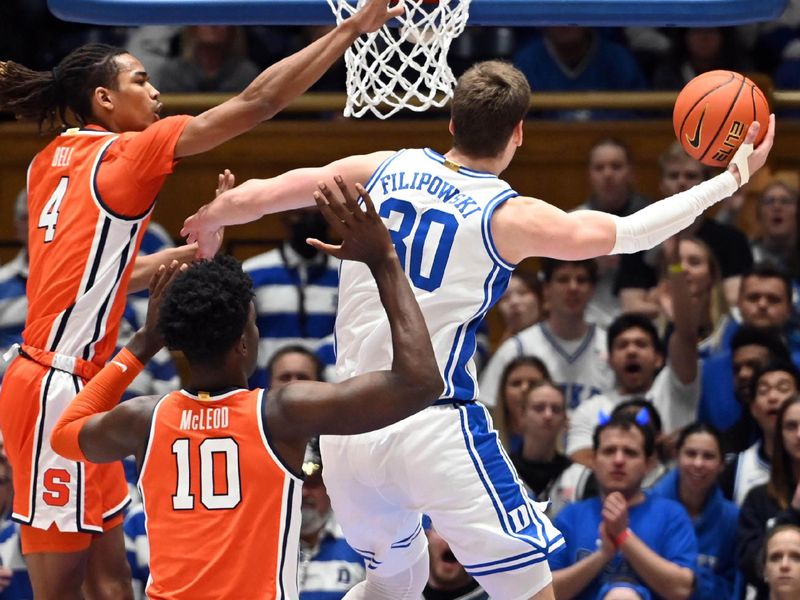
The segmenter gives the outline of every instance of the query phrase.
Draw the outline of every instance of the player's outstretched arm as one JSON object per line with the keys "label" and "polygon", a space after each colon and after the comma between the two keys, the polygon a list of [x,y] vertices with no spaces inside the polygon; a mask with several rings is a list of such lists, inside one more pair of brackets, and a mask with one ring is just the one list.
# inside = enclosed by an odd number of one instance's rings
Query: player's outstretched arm
{"label": "player's outstretched arm", "polygon": [[377,152],[372,154],[352,156],[335,161],[323,167],[296,169],[270,179],[251,179],[218,195],[215,200],[199,209],[196,213],[185,220],[181,233],[189,243],[198,242],[198,258],[210,258],[216,252],[218,233],[222,227],[251,222],[266,214],[271,214],[313,205],[313,195],[320,181],[332,181],[335,174],[349,181],[366,181],[391,152]]}
{"label": "player's outstretched arm", "polygon": [[193,262],[198,252],[198,245],[194,243],[166,249],[147,255],[140,255],[136,257],[132,274],[127,287],[127,293],[133,293],[147,289],[152,278],[162,265],[170,265],[174,260],[180,264]]}
{"label": "player's outstretched arm", "polygon": [[337,184],[346,199],[343,204],[324,183],[314,197],[323,215],[343,241],[339,246],[325,244],[317,240],[309,240],[313,246],[343,260],[357,260],[366,264],[373,275],[391,328],[393,359],[391,370],[364,374],[336,384],[313,382],[295,382],[281,389],[267,403],[267,422],[276,424],[271,429],[272,435],[285,441],[305,438],[319,434],[354,434],[381,428],[404,418],[432,404],[442,392],[443,385],[424,318],[383,223],[364,188],[357,185],[357,190],[363,197],[366,210],[361,209],[339,178]]}
{"label": "player's outstretched arm", "polygon": [[360,35],[378,30],[386,21],[403,13],[402,2],[390,8],[390,0],[369,0],[361,9],[334,29],[305,48],[269,67],[237,96],[199,115],[187,125],[176,145],[175,156],[182,157],[205,152],[251,129],[261,122],[272,117],[316,82]]}
{"label": "player's outstretched arm", "polygon": [[68,406],[55,426],[51,435],[51,446],[59,454],[72,460],[102,463],[116,461],[134,453],[138,456],[146,438],[152,412],[157,396],[139,397],[119,405],[123,393],[148,362],[163,346],[163,340],[157,328],[158,309],[166,290],[177,273],[186,267],[175,261],[169,266],[161,266],[153,278],[150,287],[150,298],[145,326],[135,333],[127,345],[94,377],[86,385]]}
{"label": "player's outstretched arm", "polygon": [[608,254],[632,253],[654,247],[687,227],[710,206],[732,195],[749,176],[765,164],[774,139],[775,121],[772,114],[768,132],[761,144],[753,152],[752,145],[760,128],[756,121],[751,125],[744,143],[737,152],[725,172],[686,191],[656,202],[629,216],[619,217],[596,211],[578,211],[567,213],[541,200],[521,197],[510,199],[499,208],[492,217],[491,227],[497,250],[503,258],[514,264],[529,256],[543,256],[566,260],[580,260]]}

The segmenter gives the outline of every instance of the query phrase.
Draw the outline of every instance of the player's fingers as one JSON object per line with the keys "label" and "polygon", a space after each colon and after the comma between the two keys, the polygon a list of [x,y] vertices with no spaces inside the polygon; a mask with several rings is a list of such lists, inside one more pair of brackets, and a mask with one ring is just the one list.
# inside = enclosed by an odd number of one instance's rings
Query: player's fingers
{"label": "player's fingers", "polygon": [[395,7],[388,7],[387,13],[391,19],[399,16],[403,14],[405,10],[405,8],[403,0],[400,0]]}
{"label": "player's fingers", "polygon": [[380,218],[375,208],[371,197],[367,191],[360,183],[356,183],[355,186],[356,190],[361,197],[364,202],[367,214],[373,217]]}
{"label": "player's fingers", "polygon": [[318,192],[314,193],[322,193],[329,208],[339,222],[339,226],[345,228],[345,229],[349,227],[349,223],[353,218],[349,211],[342,202],[335,194],[332,189],[323,182],[319,182],[318,185]]}
{"label": "player's fingers", "polygon": [[743,143],[748,144],[753,144],[758,135],[760,128],[760,123],[757,121],[753,121],[750,126],[746,135],[745,139]]}
{"label": "player's fingers", "polygon": [[347,229],[340,218],[334,213],[330,203],[328,202],[324,192],[315,191],[313,195],[315,201],[322,215],[338,236],[344,238],[348,233]]}
{"label": "player's fingers", "polygon": [[771,114],[769,118],[769,123],[767,131],[765,137],[759,145],[758,148],[763,148],[768,151],[772,146],[774,140],[775,128],[775,115]]}
{"label": "player's fingers", "polygon": [[364,220],[364,212],[359,206],[357,201],[347,185],[340,175],[334,175],[334,180],[340,191],[345,201],[345,204],[348,210],[353,216],[356,221]]}

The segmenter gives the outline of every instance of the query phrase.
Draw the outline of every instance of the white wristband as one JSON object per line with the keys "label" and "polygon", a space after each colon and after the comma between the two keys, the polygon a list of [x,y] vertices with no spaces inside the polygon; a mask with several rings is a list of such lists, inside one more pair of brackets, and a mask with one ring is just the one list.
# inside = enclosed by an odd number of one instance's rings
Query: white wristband
{"label": "white wristband", "polygon": [[740,145],[730,161],[737,167],[740,177],[740,187],[748,183],[750,175],[749,170],[748,158],[753,152],[753,144],[748,144],[744,143]]}

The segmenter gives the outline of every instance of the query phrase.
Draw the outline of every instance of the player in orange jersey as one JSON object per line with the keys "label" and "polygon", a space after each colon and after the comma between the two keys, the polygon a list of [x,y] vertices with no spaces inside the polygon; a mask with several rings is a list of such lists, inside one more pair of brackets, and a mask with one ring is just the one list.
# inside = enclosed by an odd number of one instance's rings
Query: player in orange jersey
{"label": "player in orange jersey", "polygon": [[15,493],[13,517],[22,523],[21,540],[37,599],[79,599],[84,578],[89,597],[119,600],[131,597],[129,572],[125,558],[120,514],[128,500],[121,465],[84,465],[58,457],[48,445],[50,428],[76,392],[104,365],[114,347],[135,258],[159,189],[179,158],[207,151],[269,119],[317,80],[360,34],[375,30],[403,8],[388,8],[388,0],[370,0],[352,17],[308,47],[263,71],[242,93],[196,117],[176,116],[160,119],[161,102],[141,62],[123,49],[91,44],[73,51],[51,71],[37,72],[13,62],[0,62],[0,109],[54,128],[73,116],[80,127],[61,133],[34,158],[28,171],[30,277],[27,290],[29,306],[21,355],[8,369],[0,396],[0,422],[13,472]]}
{"label": "player in orange jersey", "polygon": [[[105,463],[134,453],[141,467],[140,483],[149,538],[151,580],[146,591],[149,599],[296,599],[303,456],[308,438],[322,433],[351,434],[382,428],[431,405],[443,387],[425,322],[384,226],[367,195],[364,212],[349,194],[344,205],[331,195],[329,205],[318,195],[322,212],[344,241],[337,248],[314,240],[313,245],[341,259],[364,262],[374,277],[391,329],[393,357],[391,370],[366,373],[335,384],[299,380],[272,392],[245,389],[256,364],[258,345],[252,282],[234,259],[224,256],[195,264],[181,273],[176,263],[154,276],[147,322],[128,345],[76,396],[53,429],[52,448],[72,460]],[[191,366],[188,387],[162,397],[140,397],[118,405],[118,398],[146,361],[163,346],[162,334],[169,348],[183,351]]]}

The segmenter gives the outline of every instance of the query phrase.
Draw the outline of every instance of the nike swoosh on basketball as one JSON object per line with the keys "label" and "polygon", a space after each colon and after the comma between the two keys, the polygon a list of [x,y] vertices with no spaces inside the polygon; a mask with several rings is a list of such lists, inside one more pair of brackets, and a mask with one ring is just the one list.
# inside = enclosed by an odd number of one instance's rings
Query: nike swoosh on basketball
{"label": "nike swoosh on basketball", "polygon": [[120,362],[111,360],[111,363],[119,367],[124,374],[126,372],[128,367],[124,364]]}
{"label": "nike swoosh on basketball", "polygon": [[699,148],[701,139],[701,132],[702,126],[707,108],[708,104],[704,108],[695,130],[693,137],[691,139],[687,134],[687,140],[690,145],[695,148]]}

